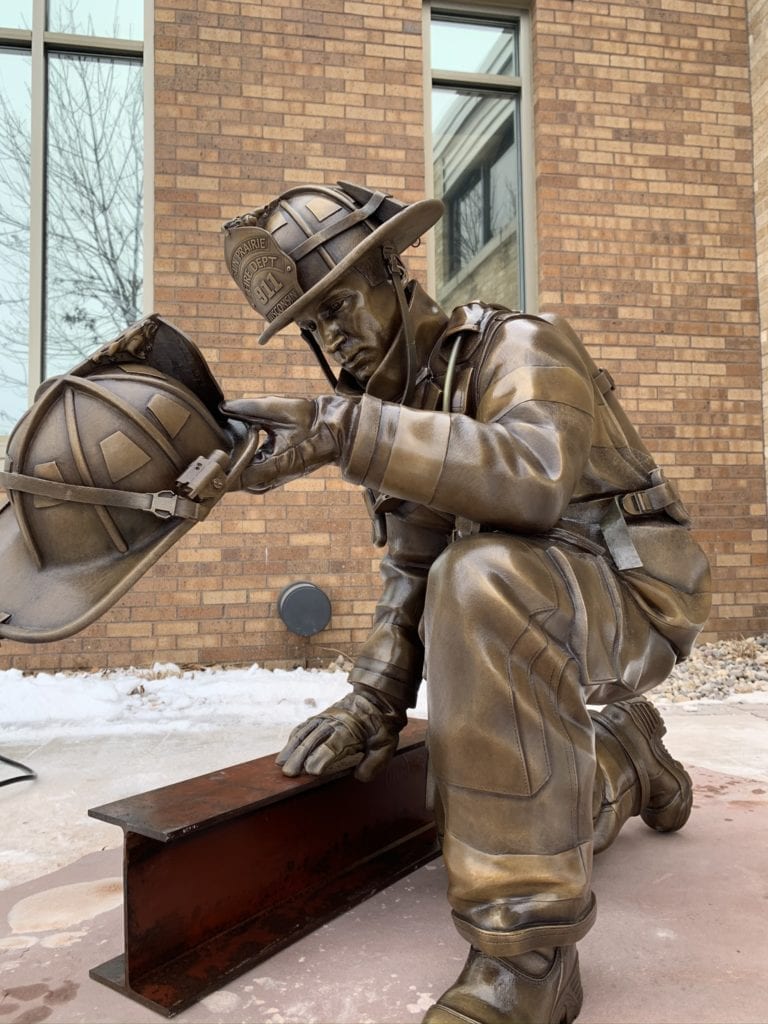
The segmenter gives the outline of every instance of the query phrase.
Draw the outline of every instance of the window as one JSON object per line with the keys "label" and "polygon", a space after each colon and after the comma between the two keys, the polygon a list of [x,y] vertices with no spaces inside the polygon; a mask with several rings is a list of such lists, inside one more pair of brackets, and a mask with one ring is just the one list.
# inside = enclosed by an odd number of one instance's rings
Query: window
{"label": "window", "polygon": [[432,172],[433,193],[446,204],[446,214],[435,230],[434,271],[436,297],[446,309],[477,298],[519,309],[534,302],[533,205],[526,163],[531,147],[526,140],[530,130],[529,96],[524,87],[527,77],[528,30],[525,12],[509,13],[509,7],[487,8],[484,15],[478,5],[433,4],[429,13],[431,76]]}
{"label": "window", "polygon": [[144,152],[143,0],[2,0],[0,7],[0,444],[30,403],[36,387],[44,377],[67,370],[143,314]]}

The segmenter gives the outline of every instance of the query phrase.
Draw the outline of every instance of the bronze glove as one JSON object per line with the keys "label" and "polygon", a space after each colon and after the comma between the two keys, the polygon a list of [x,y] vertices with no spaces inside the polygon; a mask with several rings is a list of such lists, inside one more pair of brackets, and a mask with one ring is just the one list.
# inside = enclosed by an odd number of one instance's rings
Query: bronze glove
{"label": "bronze glove", "polygon": [[225,415],[255,426],[266,433],[268,439],[242,474],[240,488],[256,493],[264,492],[307,474],[322,466],[339,461],[354,435],[359,411],[356,400],[338,396],[324,396],[314,399],[269,396],[258,399],[246,399],[223,403],[221,408]]}
{"label": "bronze glove", "polygon": [[296,727],[276,760],[285,775],[296,776],[304,772],[315,775],[328,774],[356,766],[355,777],[361,781],[369,781],[387,764],[396,749],[400,730],[406,725],[407,717],[404,706],[392,699],[370,690],[358,688],[324,711]]}

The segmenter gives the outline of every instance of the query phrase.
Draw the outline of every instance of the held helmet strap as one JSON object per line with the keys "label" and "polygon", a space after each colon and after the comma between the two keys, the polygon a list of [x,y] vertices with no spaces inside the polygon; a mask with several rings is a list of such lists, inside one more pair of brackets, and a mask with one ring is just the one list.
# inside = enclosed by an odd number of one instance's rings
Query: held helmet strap
{"label": "held helmet strap", "polygon": [[300,329],[301,336],[311,349],[323,373],[331,387],[335,391],[339,382],[327,360],[323,351],[317,340],[312,332],[306,329]]}

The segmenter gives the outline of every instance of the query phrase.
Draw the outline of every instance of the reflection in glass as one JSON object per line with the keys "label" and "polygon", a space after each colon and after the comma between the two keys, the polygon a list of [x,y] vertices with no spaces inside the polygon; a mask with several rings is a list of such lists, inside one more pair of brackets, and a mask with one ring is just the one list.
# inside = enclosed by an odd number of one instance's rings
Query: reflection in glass
{"label": "reflection in glass", "polygon": [[511,132],[506,145],[502,144],[501,150],[498,156],[490,165],[488,174],[490,231],[491,235],[497,235],[515,220],[517,209],[517,182],[516,149],[514,143],[514,128],[510,124]]}
{"label": "reflection in glass", "polygon": [[431,62],[433,68],[438,69],[471,73],[517,75],[517,38],[516,25],[499,25],[474,23],[465,21],[457,22],[435,19],[431,22]]}
{"label": "reflection in glass", "polygon": [[27,407],[29,307],[29,236],[30,110],[30,57],[25,53],[0,50],[0,436],[7,434]]}
{"label": "reflection in glass", "polygon": [[48,75],[49,118],[47,142],[45,376],[65,371],[141,316],[143,184],[142,70],[140,62],[64,54],[50,56]]}
{"label": "reflection in glass", "polygon": [[143,39],[143,12],[144,0],[48,0],[48,30],[56,32],[63,32],[123,39]]}
{"label": "reflection in glass", "polygon": [[32,23],[32,0],[0,0],[0,28],[6,28],[23,29],[30,30]]}
{"label": "reflection in glass", "polygon": [[435,229],[436,246],[437,298],[447,309],[475,298],[516,308],[520,306],[522,291],[522,236],[520,190],[521,181],[517,98],[484,90],[435,87],[433,109],[440,112],[433,125],[434,194],[446,204],[446,213]]}
{"label": "reflection in glass", "polygon": [[478,172],[470,174],[461,188],[456,190],[446,210],[450,226],[450,244],[446,253],[449,275],[453,276],[477,254],[483,246],[485,238],[485,219],[483,215],[484,196],[482,175]]}

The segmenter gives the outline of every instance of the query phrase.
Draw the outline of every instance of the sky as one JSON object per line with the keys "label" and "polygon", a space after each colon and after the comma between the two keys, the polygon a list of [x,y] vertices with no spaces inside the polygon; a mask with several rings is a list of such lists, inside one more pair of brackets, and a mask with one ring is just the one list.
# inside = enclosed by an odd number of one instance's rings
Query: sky
{"label": "sky", "polygon": [[[48,29],[52,31],[68,30],[80,33],[132,39],[140,39],[143,35],[143,14],[144,0],[48,0]],[[0,4],[0,27],[30,29],[32,21],[33,0],[3,0]],[[69,11],[72,11],[74,24],[70,25]]]}

